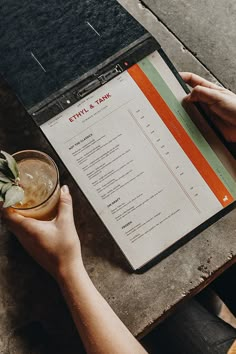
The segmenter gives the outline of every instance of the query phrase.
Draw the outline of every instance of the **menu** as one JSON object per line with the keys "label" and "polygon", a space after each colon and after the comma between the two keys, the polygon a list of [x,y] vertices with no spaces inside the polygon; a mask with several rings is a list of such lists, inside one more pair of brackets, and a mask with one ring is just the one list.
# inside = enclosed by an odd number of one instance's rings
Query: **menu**
{"label": "menu", "polygon": [[201,224],[230,204],[235,200],[236,187],[234,178],[202,135],[181,105],[181,101],[184,96],[184,91],[158,52],[155,52],[91,94],[42,125],[41,129],[59,155],[128,260],[133,269],[139,269]]}

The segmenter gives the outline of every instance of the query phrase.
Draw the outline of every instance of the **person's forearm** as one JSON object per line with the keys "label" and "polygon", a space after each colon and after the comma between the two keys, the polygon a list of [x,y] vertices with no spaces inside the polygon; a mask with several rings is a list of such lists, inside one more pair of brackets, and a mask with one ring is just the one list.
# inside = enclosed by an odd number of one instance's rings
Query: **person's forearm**
{"label": "person's forearm", "polygon": [[58,279],[59,285],[66,301],[69,307],[75,323],[82,339],[87,352],[95,354],[99,353],[106,354],[127,354],[142,354],[146,352],[116,315],[94,286],[82,265],[78,265],[69,270],[62,271]]}

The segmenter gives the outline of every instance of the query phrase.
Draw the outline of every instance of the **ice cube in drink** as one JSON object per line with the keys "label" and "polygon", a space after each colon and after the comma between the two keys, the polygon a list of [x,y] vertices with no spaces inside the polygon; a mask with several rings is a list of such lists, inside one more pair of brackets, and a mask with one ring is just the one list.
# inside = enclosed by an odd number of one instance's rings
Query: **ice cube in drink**
{"label": "ice cube in drink", "polygon": [[24,190],[25,193],[23,201],[14,206],[15,210],[22,215],[42,220],[49,220],[56,216],[58,203],[60,195],[60,190],[58,178],[58,171],[54,161],[49,158],[46,154],[34,151],[32,151],[32,154],[25,155],[26,152],[20,157],[21,152],[14,155],[18,165],[20,180],[20,185]]}

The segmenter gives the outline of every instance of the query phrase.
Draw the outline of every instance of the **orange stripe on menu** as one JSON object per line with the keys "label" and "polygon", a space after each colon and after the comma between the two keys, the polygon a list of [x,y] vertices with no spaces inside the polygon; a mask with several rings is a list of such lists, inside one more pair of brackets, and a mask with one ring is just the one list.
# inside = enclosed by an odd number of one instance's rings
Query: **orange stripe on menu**
{"label": "orange stripe on menu", "polygon": [[128,69],[128,72],[150,102],[160,117],[191,161],[224,208],[235,200],[214,171],[205,158],[198,149],[167,105],[140,67],[137,64]]}

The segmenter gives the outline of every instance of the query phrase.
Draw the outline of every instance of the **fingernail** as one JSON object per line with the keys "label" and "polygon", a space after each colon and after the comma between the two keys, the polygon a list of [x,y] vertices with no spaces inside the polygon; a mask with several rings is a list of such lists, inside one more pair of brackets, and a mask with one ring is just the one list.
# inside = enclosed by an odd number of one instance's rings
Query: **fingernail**
{"label": "fingernail", "polygon": [[63,185],[61,189],[62,193],[68,194],[69,192],[69,187],[67,185]]}
{"label": "fingernail", "polygon": [[185,95],[184,101],[189,101],[191,97],[191,93],[189,93],[186,97]]}

